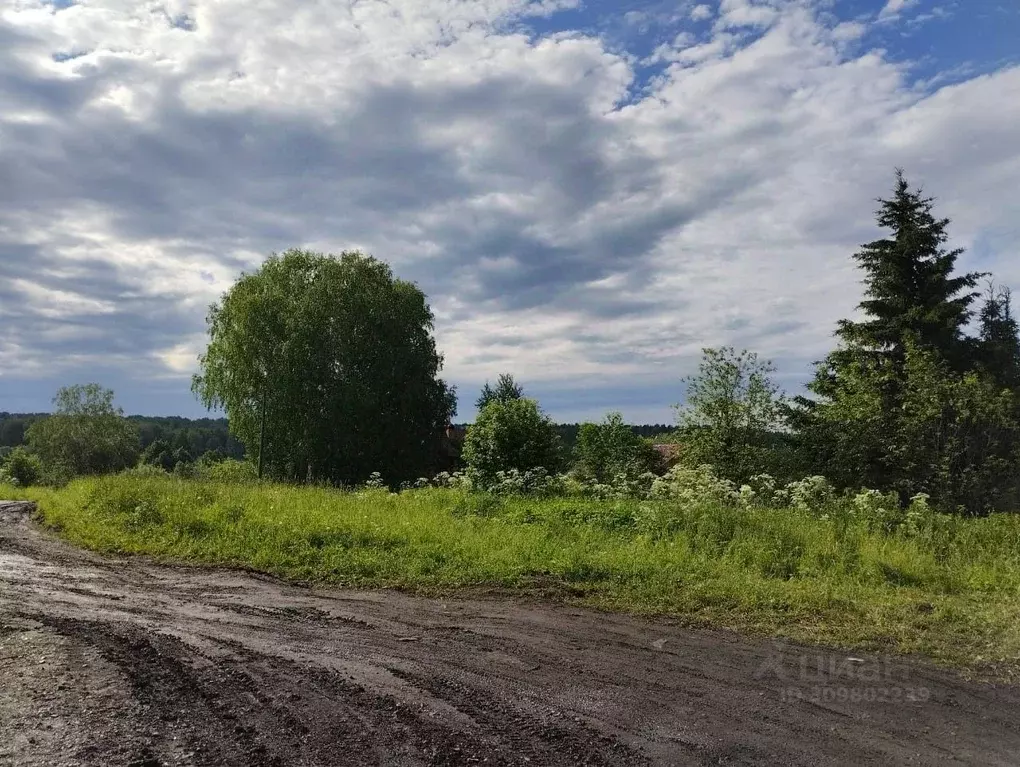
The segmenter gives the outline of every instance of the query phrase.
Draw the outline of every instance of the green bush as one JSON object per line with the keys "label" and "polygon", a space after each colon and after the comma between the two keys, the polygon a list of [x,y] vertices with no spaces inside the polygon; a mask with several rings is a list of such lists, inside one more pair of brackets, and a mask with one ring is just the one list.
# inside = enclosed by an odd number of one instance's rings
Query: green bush
{"label": "green bush", "polygon": [[26,440],[32,451],[40,456],[47,471],[52,473],[54,483],[69,477],[84,475],[96,475],[117,472],[135,464],[139,456],[140,440],[137,427],[123,417],[123,411],[113,405],[113,392],[94,384],[61,388],[54,400],[56,407],[54,414],[33,423],[26,433]]}
{"label": "green bush", "polygon": [[601,484],[611,484],[636,478],[647,473],[657,473],[664,470],[663,459],[651,446],[650,441],[641,438],[625,423],[620,412],[612,412],[600,423],[583,423],[579,428],[574,452],[576,461],[575,470],[579,478]]}
{"label": "green bush", "polygon": [[233,483],[237,484],[244,483],[252,483],[257,481],[257,469],[251,462],[228,458],[214,463],[206,463],[201,461],[194,465],[193,475],[198,478],[216,482]]}
{"label": "green bush", "polygon": [[496,399],[484,407],[466,435],[463,452],[463,458],[473,482],[480,487],[487,487],[499,483],[498,473],[515,470],[521,474],[541,468],[548,472],[556,472],[560,467],[560,451],[559,438],[551,421],[539,408],[534,400],[521,398],[502,401]]}
{"label": "green bush", "polygon": [[43,477],[44,472],[43,465],[39,457],[31,453],[23,447],[17,447],[8,453],[0,464],[0,483],[10,484],[19,487],[26,487],[39,484]]}
{"label": "green bush", "polygon": [[653,498],[674,500],[690,506],[729,504],[735,503],[739,498],[739,489],[731,482],[717,477],[710,465],[703,465],[695,467],[679,464],[672,468],[662,477],[655,480],[650,489],[650,494]]}
{"label": "green bush", "polygon": [[171,472],[175,464],[172,446],[166,440],[160,439],[156,439],[144,450],[141,456],[141,463],[145,465],[156,467],[165,472]]}
{"label": "green bush", "polygon": [[120,475],[125,476],[139,478],[166,477],[167,472],[158,465],[142,462],[137,466],[124,470]]}

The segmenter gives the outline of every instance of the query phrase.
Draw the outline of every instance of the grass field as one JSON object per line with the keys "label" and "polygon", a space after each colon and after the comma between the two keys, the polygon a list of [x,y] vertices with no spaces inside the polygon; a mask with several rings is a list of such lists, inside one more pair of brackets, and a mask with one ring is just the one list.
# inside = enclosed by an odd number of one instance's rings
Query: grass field
{"label": "grass field", "polygon": [[223,484],[178,479],[121,476],[77,481],[62,490],[0,488],[0,497],[38,500],[42,522],[73,543],[104,552],[132,553],[205,564],[242,565],[291,579],[364,587],[396,587],[431,592],[483,587],[544,596],[606,608],[675,616],[687,622],[875,651],[919,653],[943,662],[1017,679],[1020,672],[1020,514],[967,519],[937,515],[910,533],[883,533],[837,504],[827,514],[672,502],[507,498],[440,489],[415,490],[396,495],[384,491],[340,492],[327,489]]}

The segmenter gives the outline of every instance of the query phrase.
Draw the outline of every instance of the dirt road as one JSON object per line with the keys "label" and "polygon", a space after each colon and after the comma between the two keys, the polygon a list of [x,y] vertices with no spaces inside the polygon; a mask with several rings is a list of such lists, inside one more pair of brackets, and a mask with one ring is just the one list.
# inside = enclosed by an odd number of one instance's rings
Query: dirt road
{"label": "dirt road", "polygon": [[139,560],[101,558],[72,548],[35,528],[23,504],[0,507],[0,765],[421,765],[844,764],[879,763],[1015,765],[1020,763],[1020,689],[968,683],[933,667],[743,639],[725,632],[690,631],[655,621],[530,602],[472,599],[429,600],[396,593],[306,589],[247,573],[155,565]]}

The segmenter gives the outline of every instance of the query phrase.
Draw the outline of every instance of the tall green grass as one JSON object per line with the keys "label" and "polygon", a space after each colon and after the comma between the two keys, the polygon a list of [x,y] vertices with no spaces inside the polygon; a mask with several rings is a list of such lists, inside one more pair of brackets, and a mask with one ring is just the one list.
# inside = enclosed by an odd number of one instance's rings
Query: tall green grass
{"label": "tall green grass", "polygon": [[822,514],[791,509],[737,508],[716,504],[681,505],[666,501],[505,498],[445,489],[425,489],[393,495],[385,491],[341,492],[327,489],[228,484],[170,478],[121,476],[77,481],[59,491],[0,488],[0,497],[26,497],[39,501],[41,520],[71,542],[104,552],[132,553],[199,563],[246,566],[291,579],[364,587],[397,587],[433,592],[477,586],[540,595],[608,608],[679,617],[690,624],[721,626],[800,640],[882,651],[920,653],[942,661],[1011,676],[1020,668],[1020,515],[1000,515],[975,520],[934,514],[910,532],[888,533],[838,505]]}

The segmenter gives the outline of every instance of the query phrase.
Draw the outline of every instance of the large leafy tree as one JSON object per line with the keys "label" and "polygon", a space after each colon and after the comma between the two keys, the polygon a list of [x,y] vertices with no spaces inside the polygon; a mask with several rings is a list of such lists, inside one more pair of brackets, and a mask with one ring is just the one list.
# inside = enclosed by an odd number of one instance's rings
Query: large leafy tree
{"label": "large leafy tree", "polygon": [[483,486],[494,481],[497,472],[516,469],[522,472],[541,467],[553,473],[560,468],[561,461],[559,437],[551,421],[541,410],[535,400],[526,398],[515,398],[502,401],[496,399],[484,407],[467,433],[462,456],[468,469]]}
{"label": "large leafy tree", "polygon": [[720,475],[733,480],[745,479],[768,465],[766,457],[774,440],[773,435],[782,425],[783,398],[772,378],[775,369],[773,364],[746,350],[738,351],[731,347],[703,348],[703,357],[697,374],[686,378],[686,402],[676,406],[679,434],[685,460],[712,464]]}
{"label": "large leafy tree", "polygon": [[114,406],[114,392],[94,383],[60,388],[53,402],[55,407],[53,415],[32,423],[26,434],[26,440],[31,450],[40,457],[47,471],[57,476],[93,475],[117,471],[133,465],[137,460],[140,448],[139,434],[135,425],[124,418],[122,410]]}
{"label": "large leafy tree", "polygon": [[433,315],[423,293],[414,284],[395,278],[386,264],[358,252],[345,252],[336,257],[297,249],[271,256],[258,271],[242,276],[210,311],[208,319],[209,345],[192,386],[206,406],[226,409],[231,429],[271,477],[348,484],[361,482],[376,470],[393,484],[429,473],[438,457],[442,430],[456,410],[454,390],[438,377],[442,364],[433,336]]}

